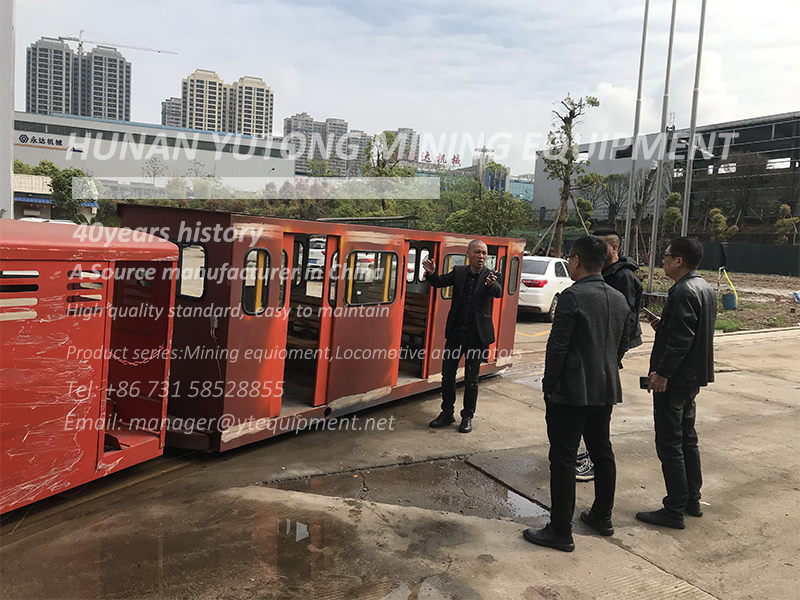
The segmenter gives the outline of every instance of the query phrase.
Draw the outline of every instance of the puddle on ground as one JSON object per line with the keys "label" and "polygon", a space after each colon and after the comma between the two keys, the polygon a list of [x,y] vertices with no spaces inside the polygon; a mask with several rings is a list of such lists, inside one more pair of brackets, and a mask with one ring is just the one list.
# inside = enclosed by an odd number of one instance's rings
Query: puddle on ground
{"label": "puddle on ground", "polygon": [[209,496],[195,499],[163,498],[123,508],[112,515],[48,530],[38,542],[30,538],[2,551],[0,566],[0,598],[196,598],[226,600],[313,598],[332,600],[385,600],[474,598],[476,594],[465,581],[447,574],[447,547],[462,542],[465,534],[460,525],[429,519],[389,528],[396,536],[392,542],[374,535],[380,524],[367,527],[337,518],[335,514],[268,502],[256,502]]}
{"label": "puddle on ground", "polygon": [[488,518],[507,518],[516,520],[535,519],[549,515],[548,509],[514,492],[463,461],[450,459],[384,468],[364,470],[357,473],[337,474],[272,484],[267,487],[322,495],[357,499],[389,504],[414,506],[422,509],[438,510]]}

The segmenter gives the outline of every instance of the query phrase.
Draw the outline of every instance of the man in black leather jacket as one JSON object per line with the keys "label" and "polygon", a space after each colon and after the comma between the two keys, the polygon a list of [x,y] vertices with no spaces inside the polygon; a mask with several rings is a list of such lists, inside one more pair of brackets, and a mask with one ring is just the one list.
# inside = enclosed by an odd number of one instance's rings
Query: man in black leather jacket
{"label": "man in black leather jacket", "polygon": [[502,297],[502,282],[498,281],[497,274],[484,266],[488,256],[488,247],[481,239],[469,242],[467,253],[468,265],[456,266],[448,273],[439,276],[436,272],[436,264],[430,259],[423,261],[422,265],[426,272],[426,279],[432,288],[453,286],[454,290],[445,330],[446,342],[442,368],[442,402],[440,415],[428,425],[433,428],[445,427],[455,422],[454,413],[458,364],[463,354],[465,359],[465,388],[461,423],[458,430],[462,433],[470,433],[477,403],[480,363],[486,360],[488,348],[495,340],[494,326],[492,321],[493,299]]}
{"label": "man in black leather jacket", "polygon": [[576,241],[569,254],[570,277],[576,282],[561,293],[547,345],[544,376],[542,384],[546,405],[547,432],[549,443],[551,509],[550,522],[543,530],[527,529],[522,536],[531,543],[571,552],[574,548],[571,522],[576,502],[575,461],[582,434],[591,458],[595,464],[595,500],[591,509],[581,513],[581,520],[603,535],[613,535],[611,516],[615,492],[616,470],[609,429],[613,405],[623,401],[619,373],[619,362],[627,349],[630,325],[629,308],[623,295],[604,282],[600,273],[606,258],[607,248],[603,240],[595,236],[587,236]]}
{"label": "man in black leather jacket", "polygon": [[656,334],[650,362],[650,384],[648,389],[653,391],[656,451],[662,464],[667,494],[663,501],[663,508],[656,511],[636,513],[637,519],[652,524],[680,529],[685,529],[684,512],[699,517],[703,514],[700,505],[702,478],[697,435],[695,429],[695,399],[700,387],[714,381],[713,337],[717,306],[717,298],[712,288],[695,270],[702,260],[703,247],[695,238],[681,237],[672,241],[664,254],[665,274],[676,282],[671,288],[660,319],[653,323]]}

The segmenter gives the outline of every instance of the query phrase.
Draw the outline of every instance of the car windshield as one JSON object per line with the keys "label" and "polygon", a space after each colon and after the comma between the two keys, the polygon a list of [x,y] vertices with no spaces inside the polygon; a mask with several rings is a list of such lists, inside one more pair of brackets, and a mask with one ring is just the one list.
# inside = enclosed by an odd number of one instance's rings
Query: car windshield
{"label": "car windshield", "polygon": [[325,244],[324,240],[311,240],[310,244],[310,248],[313,249],[325,249]]}
{"label": "car windshield", "polygon": [[546,273],[548,261],[533,259],[531,260],[523,260],[522,271],[523,274],[534,275],[542,275]]}

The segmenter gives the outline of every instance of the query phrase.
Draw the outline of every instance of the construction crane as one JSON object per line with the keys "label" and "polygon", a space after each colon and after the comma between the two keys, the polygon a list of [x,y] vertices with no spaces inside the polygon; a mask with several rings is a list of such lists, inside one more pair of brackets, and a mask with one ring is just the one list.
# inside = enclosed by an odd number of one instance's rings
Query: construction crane
{"label": "construction crane", "polygon": [[59,36],[58,40],[67,41],[71,41],[78,42],[78,54],[83,55],[83,46],[84,42],[89,43],[115,47],[116,48],[124,48],[168,54],[178,54],[173,51],[152,48],[139,46],[119,44],[111,42],[83,39],[84,30],[80,29],[78,37],[70,36]]}

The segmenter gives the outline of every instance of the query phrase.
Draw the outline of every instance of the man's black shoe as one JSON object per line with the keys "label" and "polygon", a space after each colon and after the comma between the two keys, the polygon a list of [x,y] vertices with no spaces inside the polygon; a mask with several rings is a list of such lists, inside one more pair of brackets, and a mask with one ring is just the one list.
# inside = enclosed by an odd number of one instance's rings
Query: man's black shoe
{"label": "man's black shoe", "polygon": [[470,433],[472,430],[472,419],[468,417],[463,417],[460,425],[458,429],[460,433]]}
{"label": "man's black shoe", "polygon": [[582,522],[588,525],[604,536],[610,536],[614,534],[614,529],[610,518],[598,518],[593,515],[590,510],[587,509],[582,512],[580,516]]}
{"label": "man's black shoe", "polygon": [[640,512],[636,513],[636,519],[650,524],[677,529],[685,529],[685,522],[683,516],[673,516],[668,513],[663,508],[656,511],[648,512]]}
{"label": "man's black shoe", "polygon": [[447,426],[452,424],[456,421],[452,413],[445,412],[441,412],[438,417],[429,423],[429,427],[434,428],[439,428]]}
{"label": "man's black shoe", "polygon": [[695,517],[702,517],[704,513],[699,503],[695,505],[687,505],[684,511],[685,513]]}
{"label": "man's black shoe", "polygon": [[556,534],[552,529],[549,522],[544,529],[539,530],[531,529],[527,529],[522,533],[525,540],[537,545],[552,548],[566,552],[570,552],[574,551],[575,547],[574,541],[572,535],[564,536]]}

